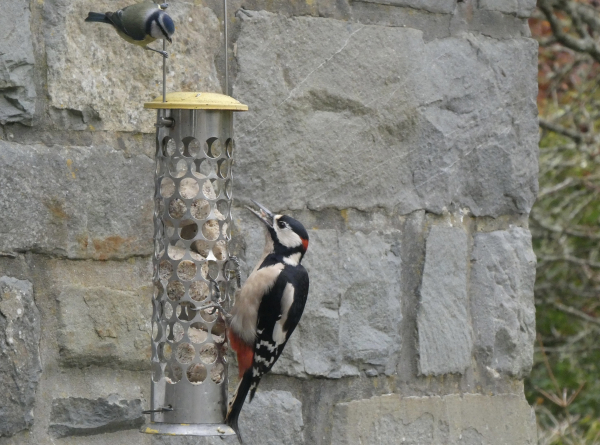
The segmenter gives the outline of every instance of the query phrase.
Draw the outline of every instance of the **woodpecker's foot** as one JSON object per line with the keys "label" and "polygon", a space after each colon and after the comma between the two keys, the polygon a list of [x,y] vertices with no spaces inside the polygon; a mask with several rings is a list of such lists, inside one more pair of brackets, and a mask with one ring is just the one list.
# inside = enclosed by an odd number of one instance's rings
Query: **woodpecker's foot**
{"label": "woodpecker's foot", "polygon": [[235,273],[236,283],[238,289],[241,288],[241,281],[240,264],[239,260],[237,256],[230,256],[229,259],[231,261],[235,264],[235,270],[230,270],[229,272],[233,271]]}
{"label": "woodpecker's foot", "polygon": [[209,280],[212,284],[214,287],[213,286],[213,291],[211,293],[211,300],[215,302],[219,301],[221,297],[221,293],[218,282],[212,278],[209,278]]}
{"label": "woodpecker's foot", "polygon": [[201,307],[199,310],[214,309],[209,312],[212,316],[218,308],[224,318],[227,319],[231,318],[231,315],[224,309],[220,303],[221,293],[219,286],[217,281],[209,277],[209,280],[213,286],[211,291],[210,296],[211,303]]}
{"label": "woodpecker's foot", "polygon": [[154,49],[147,46],[143,47],[147,50],[153,51],[158,53],[162,55],[165,59],[169,57],[167,52],[165,51]]}
{"label": "woodpecker's foot", "polygon": [[216,303],[211,303],[209,304],[201,307],[197,310],[201,311],[209,309],[213,309],[213,311],[209,313],[212,315],[218,309],[221,313],[223,317],[224,318],[228,320],[232,317],[231,316],[220,304]]}

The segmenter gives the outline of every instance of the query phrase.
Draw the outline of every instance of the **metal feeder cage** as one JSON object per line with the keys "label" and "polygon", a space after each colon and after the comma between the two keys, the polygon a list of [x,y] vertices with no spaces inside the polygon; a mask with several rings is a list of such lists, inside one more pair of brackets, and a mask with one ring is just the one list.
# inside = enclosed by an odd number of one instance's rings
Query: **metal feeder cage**
{"label": "metal feeder cage", "polygon": [[234,435],[234,431],[224,423],[227,406],[227,341],[222,311],[210,305],[219,305],[226,311],[230,308],[237,285],[233,272],[236,266],[229,255],[228,244],[231,238],[232,174],[234,149],[233,126],[233,111],[245,111],[249,108],[229,96],[213,93],[172,93],[145,104],[144,108],[157,109],[153,275],[152,356],[151,409],[151,423],[142,427],[141,432],[156,434],[206,436],[215,435]]}

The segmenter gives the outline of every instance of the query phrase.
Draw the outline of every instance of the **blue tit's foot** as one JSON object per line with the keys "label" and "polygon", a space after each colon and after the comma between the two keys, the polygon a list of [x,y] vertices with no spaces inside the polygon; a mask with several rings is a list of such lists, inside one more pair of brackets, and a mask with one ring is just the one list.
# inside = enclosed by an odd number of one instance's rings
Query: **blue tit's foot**
{"label": "blue tit's foot", "polygon": [[165,51],[154,49],[147,46],[145,46],[144,49],[156,52],[162,55],[164,58],[168,58],[169,57],[167,52]]}

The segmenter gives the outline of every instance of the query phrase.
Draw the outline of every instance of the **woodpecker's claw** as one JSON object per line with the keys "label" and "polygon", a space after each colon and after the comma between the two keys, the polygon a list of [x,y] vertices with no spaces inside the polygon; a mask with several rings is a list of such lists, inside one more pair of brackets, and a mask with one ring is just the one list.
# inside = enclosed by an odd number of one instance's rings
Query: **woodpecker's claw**
{"label": "woodpecker's claw", "polygon": [[217,303],[220,301],[221,295],[220,289],[217,281],[212,278],[209,278],[209,280],[213,285],[213,292],[211,292],[211,300],[215,306],[215,307],[212,312],[210,312],[211,316],[216,311],[217,307],[221,309],[222,310],[221,306]]}
{"label": "woodpecker's claw", "polygon": [[214,286],[214,294],[216,298],[213,298],[211,294],[211,300],[217,302],[220,300],[220,289],[217,281],[212,278],[209,278],[209,280]]}
{"label": "woodpecker's claw", "polygon": [[214,295],[211,291],[211,303],[210,303],[197,309],[201,311],[210,309],[214,309],[210,312],[210,315],[214,314],[217,309],[219,310],[224,318],[227,319],[231,318],[231,315],[224,309],[220,303],[220,299],[221,293],[217,281],[209,277],[209,281],[214,285]]}
{"label": "woodpecker's claw", "polygon": [[212,316],[217,309],[221,311],[222,316],[226,319],[230,319],[232,317],[231,316],[220,304],[216,303],[211,303],[209,304],[201,307],[197,310],[203,311],[209,309],[215,309],[210,313]]}
{"label": "woodpecker's claw", "polygon": [[236,268],[232,271],[235,273],[236,283],[238,289],[241,288],[241,283],[240,264],[239,259],[235,256],[230,256],[229,259],[231,261],[235,264]]}

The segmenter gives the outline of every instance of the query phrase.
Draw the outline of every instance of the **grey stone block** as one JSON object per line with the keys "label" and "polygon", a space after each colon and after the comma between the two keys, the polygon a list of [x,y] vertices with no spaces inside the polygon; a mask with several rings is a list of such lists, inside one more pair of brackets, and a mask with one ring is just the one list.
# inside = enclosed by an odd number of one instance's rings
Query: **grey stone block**
{"label": "grey stone block", "polygon": [[[402,318],[400,306],[400,259],[391,252],[394,235],[369,234],[344,232],[340,233],[334,230],[309,230],[310,240],[309,250],[303,262],[309,273],[311,284],[306,309],[289,349],[273,369],[273,373],[282,373],[290,375],[313,375],[334,378],[357,374],[362,370],[375,368],[381,373],[393,374],[401,345],[400,326]],[[304,372],[297,373],[302,366]]]}
{"label": "grey stone block", "polygon": [[472,339],[468,308],[467,283],[467,234],[460,228],[433,226],[427,238],[425,263],[420,291],[421,300],[417,315],[419,363],[419,373],[426,375],[440,375],[450,373],[463,373],[471,363]]}
{"label": "grey stone block", "polygon": [[34,301],[32,284],[28,281],[16,279],[12,277],[2,276],[0,280],[0,389],[0,436],[11,436],[32,426],[34,420],[33,413],[35,395],[42,370],[39,348],[40,338],[40,315]]}
{"label": "grey stone block", "polygon": [[299,209],[352,208],[367,210],[378,208],[408,213],[421,208],[435,213],[466,207],[476,216],[528,213],[537,193],[537,113],[536,102],[537,44],[529,39],[499,40],[465,34],[465,38],[447,38],[424,42],[422,32],[407,28],[372,26],[326,19],[304,17],[291,19],[263,12],[242,19],[237,48],[238,72],[233,95],[252,106],[252,112],[238,115],[238,153],[235,195],[245,200],[251,197],[277,208]]}
{"label": "grey stone block", "polygon": [[383,4],[409,8],[417,10],[422,10],[435,13],[449,14],[453,12],[456,5],[456,0],[361,0],[366,2]]}
{"label": "grey stone block", "polygon": [[302,411],[302,403],[289,392],[283,391],[270,391],[262,392],[258,391],[254,400],[243,408],[240,418],[240,428],[245,442],[256,445],[277,445],[281,444],[298,445],[304,445],[304,425]]}
{"label": "grey stone block", "polygon": [[151,273],[151,265],[149,259],[125,262],[99,262],[87,261],[77,262],[55,261],[49,264],[49,269],[55,278],[55,282],[50,283],[52,294],[57,295],[58,305],[58,342],[60,350],[60,363],[65,366],[81,367],[92,365],[123,369],[141,370],[150,368],[151,300],[152,296]]}
{"label": "grey stone block", "polygon": [[[302,413],[302,403],[289,392],[285,391],[267,391],[263,392],[259,389],[251,404],[247,401],[241,412],[239,424],[244,444],[251,445],[305,445],[303,416]],[[176,438],[156,436],[151,443],[155,445],[220,445],[239,444],[235,436],[202,438],[192,437],[180,437]]]}
{"label": "grey stone block", "polygon": [[[375,2],[368,0],[352,2],[352,18],[357,22],[370,25],[410,28],[421,31],[425,43],[437,39],[444,39],[452,36],[463,37],[469,34],[480,34],[496,39],[504,40],[517,38],[532,37],[527,21],[515,13],[508,14],[491,9],[475,8],[476,0],[462,1],[453,4],[453,9],[451,13],[431,13],[423,9],[415,9],[408,7],[398,7],[388,4],[383,0]],[[524,10],[523,14],[530,14],[532,11]]]}
{"label": "grey stone block", "polygon": [[106,146],[86,148],[78,147],[66,147],[26,146],[0,140],[0,163],[4,166],[0,171],[0,251],[31,251],[74,258],[110,259],[152,254],[153,177],[153,161],[142,154],[126,158],[123,153]]}
{"label": "grey stone block", "polygon": [[516,13],[519,7],[519,0],[478,0],[478,6],[480,9],[493,10],[506,13]]}
{"label": "grey stone block", "polygon": [[[348,0],[317,0],[313,2],[297,1],[293,1],[279,2],[275,3],[269,0],[231,0],[228,4],[231,11],[235,11],[235,16],[238,18],[244,15],[252,14],[256,11],[267,11],[291,17],[307,16],[330,17],[342,20],[346,20],[351,19],[352,1]],[[222,9],[222,3],[218,0],[209,0],[204,3],[213,9],[218,17],[221,13]],[[243,13],[240,9],[244,9]]]}
{"label": "grey stone block", "polygon": [[407,444],[420,445],[424,444],[433,445],[504,445],[508,444],[533,445],[537,443],[537,435],[534,411],[522,396],[510,395],[489,396],[476,394],[450,395],[439,397],[402,397],[396,394],[391,394],[367,399],[337,404],[334,409],[332,445],[353,445],[359,443],[384,445]]}
{"label": "grey stone block", "polygon": [[51,435],[57,438],[72,436],[85,436],[138,428],[142,426],[145,420],[142,414],[142,399],[128,400],[120,399],[118,395],[114,394],[104,398],[92,399],[72,397],[53,400],[49,430]]}
{"label": "grey stone block", "polygon": [[536,0],[478,0],[478,5],[480,9],[503,12],[501,13],[515,14],[520,17],[526,18],[531,16],[536,5]]}
{"label": "grey stone block", "polygon": [[[138,131],[153,133],[156,111],[143,109],[143,103],[162,95],[162,56],[126,42],[120,38],[112,27],[103,24],[83,22],[89,11],[112,11],[127,4],[120,4],[107,0],[49,0],[44,2],[44,37],[46,41],[48,93],[50,99],[51,115],[56,125],[64,128],[78,130]],[[214,58],[221,50],[221,36],[218,19],[209,8],[189,2],[178,2],[167,10],[177,26],[172,43],[167,49],[172,54],[168,60],[167,91],[221,91]],[[161,40],[149,45],[155,48],[162,46]]]}
{"label": "grey stone block", "polygon": [[419,30],[423,32],[423,41],[429,41],[438,38],[446,38],[450,36],[450,24],[455,14],[433,14],[426,11],[403,7],[395,7],[386,5],[383,3],[374,3],[367,1],[363,2],[352,2],[352,15],[354,20],[363,24],[383,26],[401,27],[405,27]]}
{"label": "grey stone block", "polygon": [[519,10],[517,14],[518,16],[525,17],[530,17],[535,9],[536,5],[536,0],[519,0]]}
{"label": "grey stone block", "polygon": [[500,372],[523,378],[530,372],[533,361],[533,346],[535,338],[535,311],[533,290],[536,270],[536,259],[531,244],[531,236],[528,230],[514,227],[507,231],[496,231],[489,233],[479,233],[475,235],[472,257],[471,284],[471,311],[473,323],[476,356],[479,363]]}
{"label": "grey stone block", "polygon": [[16,0],[3,3],[0,18],[0,27],[3,37],[0,41],[0,125],[12,122],[21,122],[30,126],[35,110],[36,91],[34,81],[34,59],[32,37],[30,26],[29,0]]}
{"label": "grey stone block", "polygon": [[[154,445],[239,445],[239,442],[236,436],[215,436],[201,437],[185,436],[173,437],[157,435],[153,435],[151,438],[151,444]],[[246,437],[244,437],[245,442],[246,444]]]}
{"label": "grey stone block", "polygon": [[480,34],[495,39],[505,40],[514,39],[531,38],[531,33],[527,21],[520,17],[514,14],[506,14],[495,10],[483,9],[474,9],[472,2],[464,2],[458,3],[456,12],[452,17],[450,28],[451,35],[465,37],[475,34]]}
{"label": "grey stone block", "polygon": [[[338,289],[343,290],[339,309],[340,325],[340,342],[342,357],[348,364],[376,366],[388,375],[394,373],[401,344],[400,325],[402,320],[401,307],[401,258],[393,251],[399,244],[399,233],[384,235],[373,233],[367,234],[346,232],[340,234],[338,240],[340,251],[340,269],[337,275],[341,281]],[[316,251],[315,256],[321,261],[327,261],[326,251]]]}

